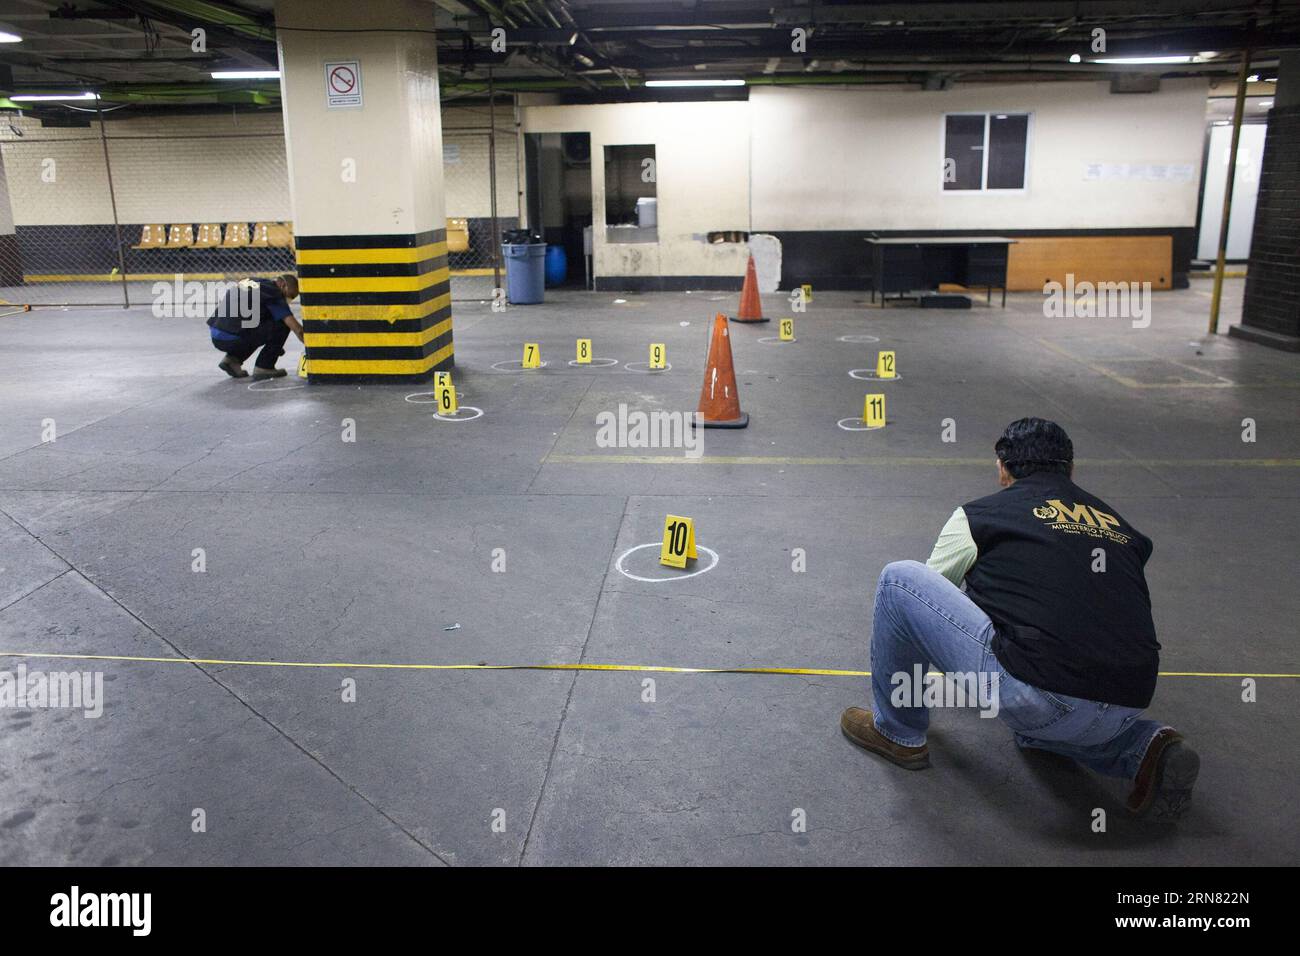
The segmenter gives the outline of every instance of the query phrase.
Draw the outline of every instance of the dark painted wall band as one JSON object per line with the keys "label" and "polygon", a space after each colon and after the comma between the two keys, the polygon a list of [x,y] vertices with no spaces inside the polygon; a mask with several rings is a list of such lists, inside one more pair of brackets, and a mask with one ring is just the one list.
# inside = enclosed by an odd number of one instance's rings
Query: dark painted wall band
{"label": "dark painted wall band", "polygon": [[1136,227],[1130,228],[906,230],[759,230],[775,236],[782,245],[782,289],[804,282],[828,289],[865,290],[869,285],[870,260],[864,238],[875,236],[886,238],[896,237],[1003,236],[1010,238],[1129,236],[1171,236],[1173,283],[1175,288],[1187,286],[1186,277],[1194,251],[1196,231],[1193,227]]}

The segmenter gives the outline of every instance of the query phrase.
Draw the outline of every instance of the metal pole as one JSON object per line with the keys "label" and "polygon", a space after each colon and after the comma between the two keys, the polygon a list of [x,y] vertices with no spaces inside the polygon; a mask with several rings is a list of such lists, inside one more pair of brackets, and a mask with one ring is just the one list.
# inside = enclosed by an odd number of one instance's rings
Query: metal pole
{"label": "metal pole", "polygon": [[524,218],[524,194],[522,182],[522,170],[525,152],[524,148],[517,93],[511,93],[514,145],[516,156],[516,182],[515,187],[516,227],[522,226]]}
{"label": "metal pole", "polygon": [[104,156],[107,181],[115,231],[115,241],[123,294],[123,308],[130,308],[127,275],[123,251],[123,245],[116,203],[115,194],[103,115],[98,94],[96,94],[96,110],[98,118],[101,136],[101,142]]}
{"label": "metal pole", "polygon": [[502,288],[500,273],[500,253],[501,241],[498,215],[495,150],[495,100],[492,71],[489,67],[488,74],[489,100],[489,172],[490,206],[492,221],[492,245],[494,289]]}
{"label": "metal pole", "polygon": [[1234,112],[1233,127],[1225,188],[1208,332],[1211,336],[1217,334],[1228,237],[1237,162],[1238,150],[1251,57],[1251,49],[1249,45],[1242,51],[1242,59],[1239,73]]}

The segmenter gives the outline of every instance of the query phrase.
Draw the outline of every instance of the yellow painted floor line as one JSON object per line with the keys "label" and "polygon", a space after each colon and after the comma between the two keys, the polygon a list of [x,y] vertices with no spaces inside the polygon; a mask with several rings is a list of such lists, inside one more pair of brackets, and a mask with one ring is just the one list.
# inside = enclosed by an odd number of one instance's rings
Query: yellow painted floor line
{"label": "yellow painted floor line", "polygon": [[[1143,383],[1079,356],[1041,336],[1037,341],[1051,352],[1075,362],[1102,376],[1131,389],[1184,388],[1225,388],[1236,387],[1237,383],[1224,379],[1212,382]],[[1150,361],[1159,361],[1166,360],[1157,356],[1151,356]]]}
{"label": "yellow painted floor line", "polygon": [[[362,662],[319,662],[238,660],[112,655],[68,654],[35,652],[0,651],[0,658],[151,663],[332,669],[427,670],[437,671],[468,670],[486,671],[491,670],[592,671],[722,674],[870,677],[871,671],[818,668],[770,667],[743,667],[717,668],[656,665],[579,663],[527,664],[437,664]],[[1300,679],[1300,673],[1216,672],[1160,672],[1159,677]]]}
{"label": "yellow painted floor line", "polygon": [[[989,467],[993,458],[889,457],[798,457],[776,456],[704,456],[689,459],[683,455],[567,454],[549,454],[542,462],[550,464],[645,464],[815,466],[839,465],[848,466],[938,466]],[[1075,460],[1075,465],[1096,467],[1127,466],[1143,467],[1164,466],[1271,468],[1300,468],[1300,458],[1200,459],[1080,459]]]}
{"label": "yellow painted floor line", "polygon": [[1086,359],[1047,339],[1041,337],[1036,340],[1051,352],[1077,363],[1093,372],[1128,388],[1138,390],[1228,388],[1245,389],[1300,388],[1300,382],[1295,381],[1259,382],[1238,382],[1188,364],[1181,360],[1139,350],[1143,355],[1104,359],[1108,362],[1131,362],[1142,361],[1167,363],[1216,381],[1141,382],[1118,372],[1095,360]]}
{"label": "yellow painted floor line", "polygon": [[[184,280],[202,281],[251,276],[273,278],[280,275],[282,271],[266,271],[244,272],[236,270],[227,272],[132,273],[84,274],[27,274],[23,280],[30,283],[96,283],[128,281],[136,282],[174,281],[178,275]],[[490,268],[450,269],[450,275],[454,277],[477,277],[494,275],[494,270]]]}

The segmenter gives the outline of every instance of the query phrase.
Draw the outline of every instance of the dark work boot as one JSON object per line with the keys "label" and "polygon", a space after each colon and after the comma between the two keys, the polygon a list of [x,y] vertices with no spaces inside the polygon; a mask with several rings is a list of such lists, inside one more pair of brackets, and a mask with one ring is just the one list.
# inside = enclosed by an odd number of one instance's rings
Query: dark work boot
{"label": "dark work boot", "polygon": [[229,356],[228,356],[219,363],[218,367],[223,370],[226,374],[233,378],[241,378],[248,377],[249,373],[247,372]]}
{"label": "dark work boot", "polygon": [[1199,770],[1200,756],[1184,743],[1181,735],[1172,728],[1163,728],[1153,737],[1134,781],[1133,789],[1127,801],[1127,808],[1135,816],[1162,822],[1176,821],[1188,808]]}
{"label": "dark work boot", "polygon": [[841,719],[841,729],[845,737],[862,748],[876,754],[905,769],[916,770],[928,768],[930,764],[927,745],[916,747],[905,747],[886,738],[875,729],[872,712],[858,707],[850,707],[843,712]]}

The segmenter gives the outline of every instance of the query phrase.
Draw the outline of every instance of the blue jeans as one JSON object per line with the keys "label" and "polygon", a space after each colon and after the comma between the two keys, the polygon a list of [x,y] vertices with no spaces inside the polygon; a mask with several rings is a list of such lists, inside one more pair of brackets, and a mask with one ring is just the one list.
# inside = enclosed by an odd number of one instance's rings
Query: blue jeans
{"label": "blue jeans", "polygon": [[874,724],[881,734],[900,745],[914,747],[925,744],[930,712],[919,697],[901,693],[902,679],[932,669],[947,674],[975,674],[983,690],[997,702],[999,718],[1013,730],[1020,747],[1043,749],[1068,756],[1100,774],[1134,779],[1153,736],[1166,725],[1140,718],[1141,710],[1047,692],[1018,680],[1004,670],[990,649],[995,629],[988,616],[953,583],[919,562],[902,561],[889,564],[883,569],[876,592],[871,657]]}
{"label": "blue jeans", "polygon": [[265,320],[252,329],[244,329],[236,335],[221,333],[215,328],[210,328],[210,338],[215,348],[226,353],[242,364],[257,350],[261,349],[254,366],[261,369],[273,369],[283,353],[290,329],[283,321]]}

